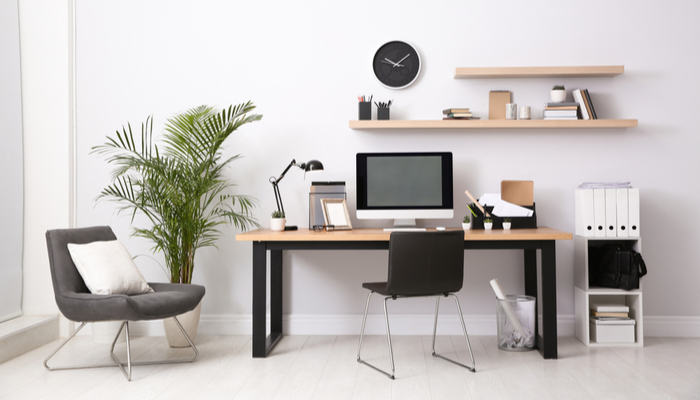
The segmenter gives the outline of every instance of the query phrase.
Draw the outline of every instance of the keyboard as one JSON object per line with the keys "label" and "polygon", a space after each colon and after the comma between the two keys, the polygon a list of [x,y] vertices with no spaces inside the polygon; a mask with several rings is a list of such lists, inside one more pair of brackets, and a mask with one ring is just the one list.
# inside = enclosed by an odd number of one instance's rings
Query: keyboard
{"label": "keyboard", "polygon": [[414,227],[394,227],[392,228],[384,228],[385,233],[386,232],[395,232],[393,231],[400,232],[423,231],[427,231],[427,229],[426,228]]}

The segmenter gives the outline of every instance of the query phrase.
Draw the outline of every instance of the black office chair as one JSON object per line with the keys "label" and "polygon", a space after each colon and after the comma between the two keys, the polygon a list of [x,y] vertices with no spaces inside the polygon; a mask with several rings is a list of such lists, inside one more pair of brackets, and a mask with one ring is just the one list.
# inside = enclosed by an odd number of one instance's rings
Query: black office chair
{"label": "black office chair", "polygon": [[[75,229],[52,230],[46,231],[46,236],[52,280],[57,305],[62,314],[71,321],[81,322],[80,326],[45,359],[44,366],[50,371],[59,370],[118,366],[130,382],[131,378],[131,366],[193,362],[198,359],[199,353],[187,334],[175,316],[194,309],[205,295],[205,287],[198,285],[155,283],[148,283],[154,292],[135,295],[107,295],[91,294],[85,284],[72,259],[67,247],[69,243],[84,244],[100,241],[116,240],[114,233],[108,226]],[[190,359],[132,362],[130,351],[129,321],[135,321],[164,319],[172,317],[194,352],[194,357]],[[123,321],[110,349],[110,355],[116,364],[74,366],[54,368],[48,365],[49,360],[89,322],[99,321]],[[114,347],[123,329],[126,333],[126,341],[127,363],[122,363],[114,353]]]}
{"label": "black office chair", "polygon": [[[405,297],[436,297],[435,318],[432,346],[432,355],[446,360],[475,372],[474,359],[458,299],[454,293],[459,291],[463,285],[464,255],[464,231],[429,232],[392,232],[390,238],[388,276],[387,282],[363,283],[363,287],[370,290],[366,304],[357,354],[357,361],[370,367],[394,380],[395,369],[387,309],[387,300]],[[455,300],[471,360],[471,367],[435,353],[435,344],[440,297],[452,296]],[[384,296],[384,310],[391,365],[391,373],[386,372],[360,359],[368,310],[371,296],[375,292]]]}

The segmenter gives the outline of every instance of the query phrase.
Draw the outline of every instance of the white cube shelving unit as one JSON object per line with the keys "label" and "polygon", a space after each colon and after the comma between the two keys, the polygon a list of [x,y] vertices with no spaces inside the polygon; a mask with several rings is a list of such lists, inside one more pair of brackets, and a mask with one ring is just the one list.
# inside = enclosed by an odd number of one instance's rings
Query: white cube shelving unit
{"label": "white cube shelving unit", "polygon": [[[628,290],[594,287],[589,287],[589,248],[599,246],[608,243],[619,243],[627,249],[634,250],[641,254],[641,237],[620,237],[600,238],[575,236],[574,266],[575,270],[575,335],[583,343],[588,346],[625,346],[642,347],[644,339],[643,330],[642,287],[642,280],[640,280],[639,288],[634,290]],[[591,303],[619,304],[628,306],[630,317],[635,320],[635,343],[598,343],[591,341],[589,321]]]}

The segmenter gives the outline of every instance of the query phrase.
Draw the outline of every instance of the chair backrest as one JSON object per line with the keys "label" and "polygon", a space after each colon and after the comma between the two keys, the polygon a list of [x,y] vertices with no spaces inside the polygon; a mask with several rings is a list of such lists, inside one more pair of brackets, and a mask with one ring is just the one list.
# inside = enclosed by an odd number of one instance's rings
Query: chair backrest
{"label": "chair backrest", "polygon": [[90,293],[84,282],[73,261],[67,247],[68,243],[85,244],[97,241],[106,241],[117,240],[110,226],[98,226],[94,227],[70,229],[50,230],[46,232],[46,237],[52,281],[55,295],[59,310],[62,306],[61,295],[68,292],[83,293]]}
{"label": "chair backrest", "polygon": [[463,287],[464,261],[464,232],[460,231],[428,232],[392,232],[390,239],[387,290],[388,294],[393,295],[413,296],[457,292]]}

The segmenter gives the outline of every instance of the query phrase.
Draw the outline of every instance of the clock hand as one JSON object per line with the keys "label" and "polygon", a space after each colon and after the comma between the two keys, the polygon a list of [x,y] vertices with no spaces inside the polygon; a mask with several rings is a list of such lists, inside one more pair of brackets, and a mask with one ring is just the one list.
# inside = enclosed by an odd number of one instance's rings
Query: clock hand
{"label": "clock hand", "polygon": [[396,65],[400,65],[398,64],[400,63],[408,57],[410,56],[410,53],[409,53],[396,63]]}
{"label": "clock hand", "polygon": [[385,57],[385,60],[394,65],[394,67],[399,66],[399,67],[403,67],[403,65],[394,62]]}

